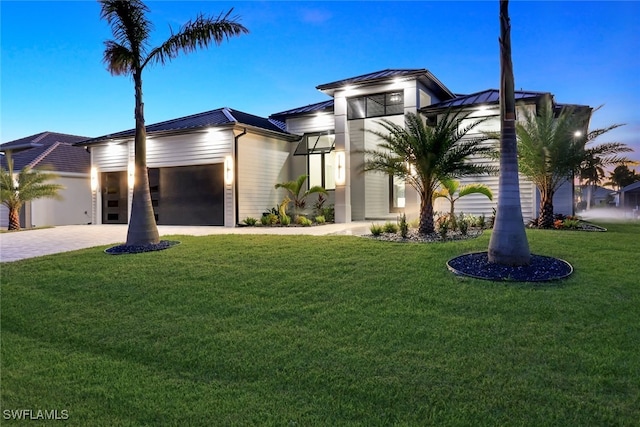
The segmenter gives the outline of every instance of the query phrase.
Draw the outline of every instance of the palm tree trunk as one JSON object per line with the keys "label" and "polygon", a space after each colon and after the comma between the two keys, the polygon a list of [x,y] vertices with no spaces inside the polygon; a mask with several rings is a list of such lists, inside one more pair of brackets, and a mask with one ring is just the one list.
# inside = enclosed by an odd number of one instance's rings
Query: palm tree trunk
{"label": "palm tree trunk", "polygon": [[421,199],[420,215],[419,234],[431,234],[435,232],[433,216],[433,191],[426,189],[423,193]]}
{"label": "palm tree trunk", "polygon": [[142,86],[141,69],[133,73],[135,88],[135,117],[136,125],[134,146],[135,166],[135,178],[133,192],[131,213],[129,222],[126,245],[131,246],[141,246],[159,243],[159,235],[153,211],[149,187],[148,174],[146,162],[146,135],[144,114],[142,98]]}
{"label": "palm tree trunk", "polygon": [[499,195],[495,222],[488,249],[488,258],[490,262],[514,266],[530,264],[530,252],[522,216],[519,186],[516,133],[515,120],[515,101],[513,67],[511,57],[510,22],[508,12],[508,0],[500,0],[500,16],[501,32],[500,40],[501,78],[500,95],[501,117],[500,160]]}
{"label": "palm tree trunk", "polygon": [[553,228],[554,219],[553,208],[553,200],[554,192],[546,191],[541,192],[540,208],[540,212],[538,222],[538,226],[544,228]]}
{"label": "palm tree trunk", "polygon": [[20,228],[19,209],[14,208],[10,208],[9,211],[9,221],[8,230],[20,230]]}
{"label": "palm tree trunk", "polygon": [[594,187],[592,184],[588,184],[587,187],[587,196],[588,194],[586,205],[586,210],[590,210],[591,208],[591,204],[593,191],[593,187]]}

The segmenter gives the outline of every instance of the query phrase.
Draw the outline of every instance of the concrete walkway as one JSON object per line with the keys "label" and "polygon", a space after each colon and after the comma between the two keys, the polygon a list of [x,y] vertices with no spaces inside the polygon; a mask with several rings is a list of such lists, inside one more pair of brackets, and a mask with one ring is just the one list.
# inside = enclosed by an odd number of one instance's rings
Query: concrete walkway
{"label": "concrete walkway", "polygon": [[[127,225],[72,225],[49,228],[6,233],[0,233],[0,262],[8,262],[52,254],[111,244],[122,244],[126,239]],[[160,236],[175,235],[190,235],[197,236],[227,234],[261,234],[284,235],[360,235],[369,233],[370,222],[355,222],[346,224],[329,224],[311,227],[242,227],[234,228],[207,226],[158,226]]]}

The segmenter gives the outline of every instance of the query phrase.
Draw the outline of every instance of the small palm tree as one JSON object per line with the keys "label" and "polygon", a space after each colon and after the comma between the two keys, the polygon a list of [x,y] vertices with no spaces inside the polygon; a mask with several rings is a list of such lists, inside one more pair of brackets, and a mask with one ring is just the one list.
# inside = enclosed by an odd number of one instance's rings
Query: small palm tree
{"label": "small palm tree", "polygon": [[309,175],[304,174],[299,176],[296,180],[275,184],[276,189],[282,188],[286,190],[294,206],[294,214],[297,215],[305,209],[306,205],[306,198],[312,194],[327,194],[327,192],[322,186],[314,186],[302,193],[302,189]]}
{"label": "small palm tree", "polygon": [[609,173],[609,180],[604,184],[615,187],[618,191],[627,186],[636,182],[640,181],[640,174],[635,173],[635,171],[630,169],[626,164],[622,164],[624,165],[617,166],[613,171]]}
{"label": "small palm tree", "polygon": [[433,196],[439,182],[449,179],[492,172],[492,167],[469,161],[470,156],[489,155],[491,148],[482,144],[486,137],[471,138],[467,135],[483,120],[477,121],[460,129],[458,123],[468,117],[469,113],[457,114],[447,112],[433,127],[427,126],[421,117],[413,113],[406,113],[404,127],[385,119],[378,122],[386,131],[368,131],[383,140],[378,150],[365,150],[366,158],[363,171],[373,171],[395,176],[405,180],[421,195],[419,234],[429,234],[435,232],[433,216]]}
{"label": "small palm tree", "polygon": [[540,105],[537,115],[525,110],[523,122],[517,124],[518,150],[520,171],[534,183],[540,193],[540,211],[538,226],[545,228],[553,228],[553,196],[560,186],[575,175],[580,173],[580,168],[589,158],[599,158],[599,164],[605,166],[627,162],[626,158],[617,156],[618,152],[631,151],[626,145],[618,143],[605,143],[589,149],[586,145],[603,134],[622,125],[618,124],[584,133],[576,133],[576,131],[585,128],[590,115],[571,108],[563,108],[557,116],[549,97]]}
{"label": "small palm tree", "polygon": [[160,45],[151,49],[149,45],[153,26],[147,17],[149,9],[141,0],[101,0],[101,18],[106,20],[110,26],[115,40],[105,41],[104,61],[111,75],[130,75],[133,79],[135,91],[135,140],[134,144],[135,158],[135,175],[131,214],[128,229],[126,245],[130,246],[154,244],[160,240],[153,212],[149,188],[146,158],[146,134],[144,112],[142,97],[142,72],[150,64],[164,64],[184,53],[189,53],[201,48],[206,48],[213,43],[220,45],[223,40],[249,32],[244,26],[237,22],[239,18],[231,17],[232,10],[215,18],[200,15],[185,24]]}
{"label": "small palm tree", "polygon": [[1,203],[7,207],[9,211],[9,219],[8,230],[20,230],[20,221],[19,219],[20,211],[25,202],[31,201],[41,198],[47,198],[62,199],[58,192],[64,188],[62,185],[48,182],[57,178],[55,174],[25,167],[15,176],[13,170],[13,160],[10,152],[7,152],[7,169],[0,168],[0,197]]}
{"label": "small palm tree", "polygon": [[[579,175],[581,180],[585,181],[588,187],[587,209],[590,209],[593,189],[605,176],[605,167],[615,165],[622,165],[630,161],[627,158],[618,156],[619,153],[634,151],[624,143],[612,143],[603,143],[594,147],[590,147],[585,150],[584,157],[579,167]],[[590,142],[602,133],[591,133],[588,137]]]}
{"label": "small palm tree", "polygon": [[456,224],[456,220],[454,208],[455,202],[462,197],[472,194],[482,194],[489,198],[489,200],[493,200],[493,195],[489,187],[483,184],[477,184],[477,183],[465,185],[460,188],[460,183],[458,180],[447,179],[440,181],[441,187],[434,192],[434,200],[441,198],[446,198],[450,203],[449,221],[450,221],[455,229]]}

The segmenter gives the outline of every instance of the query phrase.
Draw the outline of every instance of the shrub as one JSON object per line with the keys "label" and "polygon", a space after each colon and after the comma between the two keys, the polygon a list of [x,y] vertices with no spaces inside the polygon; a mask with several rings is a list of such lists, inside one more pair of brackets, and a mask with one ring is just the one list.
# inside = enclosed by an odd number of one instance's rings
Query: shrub
{"label": "shrub", "polygon": [[481,214],[477,219],[476,224],[478,228],[484,229],[486,225],[485,215],[483,214]]}
{"label": "shrub", "polygon": [[303,216],[299,216],[297,219],[297,223],[300,225],[307,227],[312,225],[312,221],[310,219]]}
{"label": "shrub", "polygon": [[323,215],[319,215],[315,217],[315,219],[316,223],[321,224],[327,223],[326,222],[326,220],[324,216]]}
{"label": "shrub", "polygon": [[408,234],[408,229],[409,227],[406,218],[406,214],[404,213],[400,216],[399,221],[399,227],[400,233],[402,238],[406,238]]}
{"label": "shrub", "polygon": [[409,227],[415,229],[419,228],[420,219],[419,217],[414,219],[410,221],[409,222]]}
{"label": "shrub", "polygon": [[279,219],[277,214],[271,213],[267,213],[265,212],[261,218],[261,224],[266,226],[267,225],[273,225],[277,224]]}
{"label": "shrub", "polygon": [[449,231],[450,225],[449,219],[448,215],[443,215],[439,217],[436,219],[437,231],[443,240],[447,238],[447,235]]}
{"label": "shrub", "polygon": [[569,217],[563,221],[563,226],[564,228],[573,229],[578,229],[579,227],[579,220],[577,219],[573,219]]}
{"label": "shrub", "polygon": [[383,231],[386,233],[397,233],[398,231],[398,225],[394,223],[390,222],[386,222],[383,227]]}
{"label": "shrub", "polygon": [[258,221],[256,218],[250,217],[248,217],[243,220],[243,221],[246,225],[251,226],[255,226]]}
{"label": "shrub", "polygon": [[379,236],[381,235],[383,231],[383,227],[377,224],[372,224],[370,227],[370,232],[371,232],[373,236]]}
{"label": "shrub", "polygon": [[291,221],[291,217],[285,214],[280,217],[280,224],[284,226],[286,226],[290,225]]}
{"label": "shrub", "polygon": [[322,214],[325,218],[327,222],[334,222],[335,220],[335,210],[334,205],[329,205],[329,207],[327,207],[323,208]]}
{"label": "shrub", "polygon": [[561,219],[556,219],[555,221],[554,219],[553,227],[556,229],[562,229],[564,221]]}
{"label": "shrub", "polygon": [[470,222],[468,218],[462,213],[461,213],[458,218],[457,220],[457,224],[461,234],[465,237],[467,235],[468,229]]}

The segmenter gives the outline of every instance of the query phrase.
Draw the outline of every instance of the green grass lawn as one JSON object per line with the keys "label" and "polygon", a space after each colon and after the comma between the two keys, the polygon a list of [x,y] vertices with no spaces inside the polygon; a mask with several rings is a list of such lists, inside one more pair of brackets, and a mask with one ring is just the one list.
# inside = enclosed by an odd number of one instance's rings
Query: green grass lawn
{"label": "green grass lawn", "polygon": [[533,253],[560,257],[571,262],[576,271],[569,279],[551,284],[497,283],[453,276],[444,263],[454,255],[487,249],[489,232],[475,240],[427,244],[399,244],[347,236],[320,237],[231,235],[202,237],[170,236],[183,244],[161,252],[119,256],[105,255],[102,247],[1,265],[2,413],[14,409],[69,411],[65,425],[83,426],[156,425],[272,425],[276,426],[355,425],[488,425],[573,426],[638,425],[640,418],[640,224],[608,223],[608,233],[531,230],[527,232]]}

